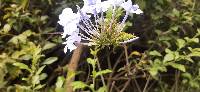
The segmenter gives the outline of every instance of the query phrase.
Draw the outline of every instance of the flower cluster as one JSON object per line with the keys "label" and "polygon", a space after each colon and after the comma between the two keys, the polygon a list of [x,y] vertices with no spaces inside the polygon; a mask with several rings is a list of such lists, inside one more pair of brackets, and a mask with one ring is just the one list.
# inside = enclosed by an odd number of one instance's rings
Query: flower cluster
{"label": "flower cluster", "polygon": [[[127,19],[128,15],[132,13],[139,14],[144,13],[138,8],[140,7],[136,4],[137,5],[132,5],[132,1],[130,0],[127,1],[123,0],[109,0],[105,1],[97,0],[83,0],[85,5],[81,8],[77,5],[78,12],[73,12],[71,8],[65,8],[59,16],[59,20],[58,23],[63,26],[64,31],[62,34],[62,38],[64,38],[67,40],[63,43],[66,44],[65,49],[64,47],[64,52],[67,52],[68,48],[71,51],[77,48],[75,43],[85,44],[83,45],[88,45],[109,44],[109,45],[113,43],[126,43],[138,38],[134,36],[135,35],[123,33],[122,31],[124,27],[126,19]],[[126,14],[121,22],[117,22],[116,17],[117,10],[125,10]],[[110,20],[106,20],[105,15],[109,10],[113,12],[112,13]],[[127,35],[125,36],[121,35],[123,34]]]}

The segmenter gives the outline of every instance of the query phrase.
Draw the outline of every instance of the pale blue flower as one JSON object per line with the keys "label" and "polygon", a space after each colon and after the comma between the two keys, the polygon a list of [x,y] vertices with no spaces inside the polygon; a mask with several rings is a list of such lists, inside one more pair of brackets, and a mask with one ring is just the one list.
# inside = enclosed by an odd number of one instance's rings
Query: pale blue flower
{"label": "pale blue flower", "polygon": [[125,2],[125,0],[108,0],[109,3],[113,6],[121,6],[121,4]]}
{"label": "pale blue flower", "polygon": [[101,2],[101,0],[84,0],[84,5],[82,9],[80,10],[83,12],[94,14],[97,14],[98,13],[107,11],[110,6],[111,8],[111,4],[110,1],[105,1]]}
{"label": "pale blue flower", "polygon": [[80,22],[80,17],[79,13],[73,13],[73,12],[71,8],[65,8],[59,16],[59,19],[58,23],[63,26],[64,31],[62,35],[62,38],[64,38],[68,35],[71,35],[74,31],[78,30],[78,29],[76,24]]}
{"label": "pale blue flower", "polygon": [[62,38],[64,38],[68,35],[72,35],[73,32],[78,30],[77,24],[75,23],[68,23],[67,25],[63,27],[64,31],[61,35],[62,35]]}
{"label": "pale blue flower", "polygon": [[[62,38],[66,38],[66,41],[62,44],[66,44],[66,45],[64,49],[65,54],[69,49],[71,53],[71,51],[77,48],[76,43],[90,46],[93,45],[97,45],[96,41],[102,37],[100,33],[105,32],[104,17],[104,12],[108,10],[108,8],[112,7],[113,11],[113,16],[112,14],[113,18],[115,13],[116,8],[122,7],[126,10],[126,14],[122,22],[121,21],[122,27],[118,29],[121,30],[122,30],[124,26],[123,26],[129,14],[130,13],[134,13],[139,14],[143,12],[140,10],[138,5],[132,5],[132,1],[130,0],[128,0],[126,3],[125,0],[110,0],[101,2],[101,0],[84,0],[84,4],[83,8],[80,9],[77,5],[78,11],[79,12],[75,13],[73,12],[71,8],[65,8],[59,16],[59,20],[58,23],[63,26],[64,31],[62,34]],[[139,38],[137,36],[136,38],[130,39],[126,41],[120,42],[118,43],[123,44],[134,41],[135,40]],[[94,22],[90,19],[90,15],[94,14]],[[110,27],[112,27],[112,23],[110,23]],[[102,14],[97,14],[100,13]],[[119,32],[121,31],[116,31]]]}
{"label": "pale blue flower", "polygon": [[80,43],[81,39],[81,36],[78,35],[79,32],[78,31],[74,31],[70,36],[66,38],[66,42],[62,43],[67,45],[65,46],[64,50],[65,54],[69,48],[70,52],[78,47],[74,44],[76,43]]}
{"label": "pale blue flower", "polygon": [[137,5],[132,5],[132,1],[131,0],[127,0],[129,1],[123,3],[122,5],[121,3],[121,7],[123,7],[126,11],[127,12],[131,13],[140,14],[144,12],[140,10],[138,5],[136,4]]}
{"label": "pale blue flower", "polygon": [[65,26],[69,23],[73,22],[74,23],[78,23],[80,20],[80,15],[75,13],[74,14],[71,8],[65,8],[59,16],[59,20],[58,23],[63,26]]}

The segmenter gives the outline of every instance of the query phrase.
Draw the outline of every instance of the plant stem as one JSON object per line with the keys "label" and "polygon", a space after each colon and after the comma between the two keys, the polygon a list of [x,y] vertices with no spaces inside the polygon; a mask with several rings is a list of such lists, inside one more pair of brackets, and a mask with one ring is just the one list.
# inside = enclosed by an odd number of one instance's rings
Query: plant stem
{"label": "plant stem", "polygon": [[126,62],[126,64],[128,71],[129,76],[131,74],[129,65],[131,64],[129,64],[128,55],[127,47],[124,43],[123,45],[125,52]]}
{"label": "plant stem", "polygon": [[[104,78],[102,74],[100,75],[103,85],[106,86]],[[100,72],[101,70],[101,69],[99,61],[97,59],[97,65]]]}
{"label": "plant stem", "polygon": [[147,79],[147,81],[143,90],[143,92],[146,92],[146,90],[150,80],[150,75]]}
{"label": "plant stem", "polygon": [[73,92],[73,90],[72,85],[71,85],[74,80],[75,77],[73,76],[72,78],[68,77],[71,76],[68,74],[74,73],[75,73],[78,65],[78,61],[79,62],[82,51],[83,46],[81,45],[80,44],[77,48],[77,49],[74,50],[72,57],[67,67],[68,69],[67,73],[68,75],[67,74],[65,86],[66,88],[66,92]]}

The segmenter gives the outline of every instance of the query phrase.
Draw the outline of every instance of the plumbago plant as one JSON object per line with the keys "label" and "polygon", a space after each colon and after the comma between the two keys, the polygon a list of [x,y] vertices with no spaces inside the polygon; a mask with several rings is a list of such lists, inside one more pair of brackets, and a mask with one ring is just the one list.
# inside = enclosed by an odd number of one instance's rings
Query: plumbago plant
{"label": "plumbago plant", "polygon": [[[112,72],[112,71],[108,69],[104,70],[101,70],[97,54],[99,50],[101,50],[103,47],[111,45],[115,46],[124,45],[126,51],[127,53],[127,50],[125,44],[133,41],[139,38],[134,35],[135,34],[131,34],[124,32],[124,30],[126,26],[126,21],[129,15],[135,13],[135,14],[139,14],[143,13],[139,8],[138,4],[133,5],[131,0],[126,1],[124,0],[110,0],[106,1],[96,0],[84,0],[84,5],[81,9],[78,5],[77,8],[78,12],[73,12],[71,8],[65,8],[59,16],[59,20],[58,23],[63,26],[64,33],[63,31],[62,36],[62,38],[64,38],[67,40],[62,44],[66,44],[66,45],[63,52],[67,53],[69,49],[70,53],[72,50],[76,49],[78,44],[90,46],[91,48],[91,55],[93,55],[93,58],[88,58],[87,61],[92,67],[92,76],[91,74],[92,80],[93,80],[91,84],[87,84],[83,82],[79,81],[77,81],[73,82],[73,90],[85,88],[88,88],[94,92],[98,91],[99,92],[103,92],[107,90],[106,85],[106,83],[104,79],[103,74],[106,74]],[[100,75],[103,86],[104,87],[97,88],[97,91],[95,85],[95,79]],[[123,16],[122,15],[125,10],[125,15]],[[127,63],[129,63],[128,60],[127,58]],[[123,17],[121,21],[120,18]],[[98,71],[97,69],[98,66]]]}

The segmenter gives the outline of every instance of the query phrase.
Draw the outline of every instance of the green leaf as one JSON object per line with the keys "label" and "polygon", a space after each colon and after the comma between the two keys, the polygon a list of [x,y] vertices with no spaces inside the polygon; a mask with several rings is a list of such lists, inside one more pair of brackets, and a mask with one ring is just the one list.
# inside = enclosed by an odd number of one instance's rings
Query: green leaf
{"label": "green leaf", "polygon": [[102,70],[97,72],[95,76],[94,75],[95,78],[101,75],[108,74],[106,73],[111,73],[112,71],[108,69],[104,70]]}
{"label": "green leaf", "polygon": [[159,59],[155,59],[153,63],[151,63],[151,67],[147,69],[149,70],[149,72],[152,76],[152,77],[156,78],[156,74],[157,75],[159,71],[164,72],[166,72],[167,71],[165,63],[164,65],[163,62],[162,63]]}
{"label": "green leaf", "polygon": [[46,66],[47,65],[42,65],[44,66],[40,67],[36,73],[38,76]]}
{"label": "green leaf", "polygon": [[55,46],[57,45],[54,43],[48,42],[43,46],[42,50],[46,50],[54,47]]}
{"label": "green leaf", "polygon": [[18,59],[23,60],[28,60],[32,59],[32,55],[28,54],[27,54],[20,56],[20,58]]}
{"label": "green leaf", "polygon": [[182,74],[183,77],[188,79],[191,80],[192,79],[192,75],[189,73],[187,72]]}
{"label": "green leaf", "polygon": [[99,92],[107,92],[107,87],[105,86],[101,87],[96,91]]}
{"label": "green leaf", "polygon": [[47,85],[45,84],[42,85],[40,84],[38,85],[34,88],[34,90],[38,90],[44,87],[45,86]]}
{"label": "green leaf", "polygon": [[48,65],[53,63],[59,59],[56,57],[50,57],[46,59],[42,64],[47,64]]}
{"label": "green leaf", "polygon": [[170,62],[168,63],[166,63],[176,69],[181,70],[179,71],[185,72],[186,70],[184,65],[176,63]]}
{"label": "green leaf", "polygon": [[87,58],[87,62],[92,65],[92,66],[95,70],[96,61],[95,60],[91,58]]}
{"label": "green leaf", "polygon": [[6,34],[7,33],[11,30],[11,25],[7,24],[5,24],[3,28],[3,32]]}
{"label": "green leaf", "polygon": [[190,87],[199,88],[200,86],[198,81],[192,80],[193,81],[189,81],[189,84],[192,86]]}
{"label": "green leaf", "polygon": [[90,49],[90,53],[94,56],[96,56],[98,52],[100,49],[98,49],[94,50]]}
{"label": "green leaf", "polygon": [[185,37],[184,39],[189,43],[199,43],[199,38],[193,38]]}
{"label": "green leaf", "polygon": [[155,76],[158,74],[158,69],[154,68],[150,68],[149,71],[150,74],[152,74],[150,75],[154,77]]}
{"label": "green leaf", "polygon": [[163,62],[171,61],[174,60],[175,56],[174,57],[173,53],[169,53],[165,55],[164,58]]}
{"label": "green leaf", "polygon": [[31,71],[31,69],[26,65],[22,63],[17,62],[12,65],[19,67],[20,69],[24,69],[29,71],[30,73]]}
{"label": "green leaf", "polygon": [[178,26],[174,26],[170,28],[171,30],[176,31],[177,31],[179,27]]}
{"label": "green leaf", "polygon": [[152,51],[150,51],[149,54],[153,56],[162,56],[158,51],[154,50]]}
{"label": "green leaf", "polygon": [[200,52],[193,52],[188,55],[191,56],[194,57],[192,56],[196,57],[200,57]]}
{"label": "green leaf", "polygon": [[174,52],[169,49],[167,47],[165,50],[166,53],[172,53]]}
{"label": "green leaf", "polygon": [[32,84],[34,84],[35,85],[40,83],[39,76],[40,75],[34,75],[32,78]]}
{"label": "green leaf", "polygon": [[56,86],[56,88],[62,88],[63,84],[64,84],[65,78],[63,76],[59,76],[57,79]]}
{"label": "green leaf", "polygon": [[177,43],[176,43],[179,48],[180,49],[184,47],[186,42],[184,41],[186,40],[181,39],[177,39]]}
{"label": "green leaf", "polygon": [[88,87],[88,85],[81,81],[74,81],[76,82],[72,82],[73,90],[74,91],[77,89],[83,89],[87,87]]}
{"label": "green leaf", "polygon": [[18,37],[16,36],[15,36],[11,38],[8,42],[16,45],[19,43]]}
{"label": "green leaf", "polygon": [[43,73],[39,75],[39,80],[43,80],[47,78],[47,74],[45,73]]}

